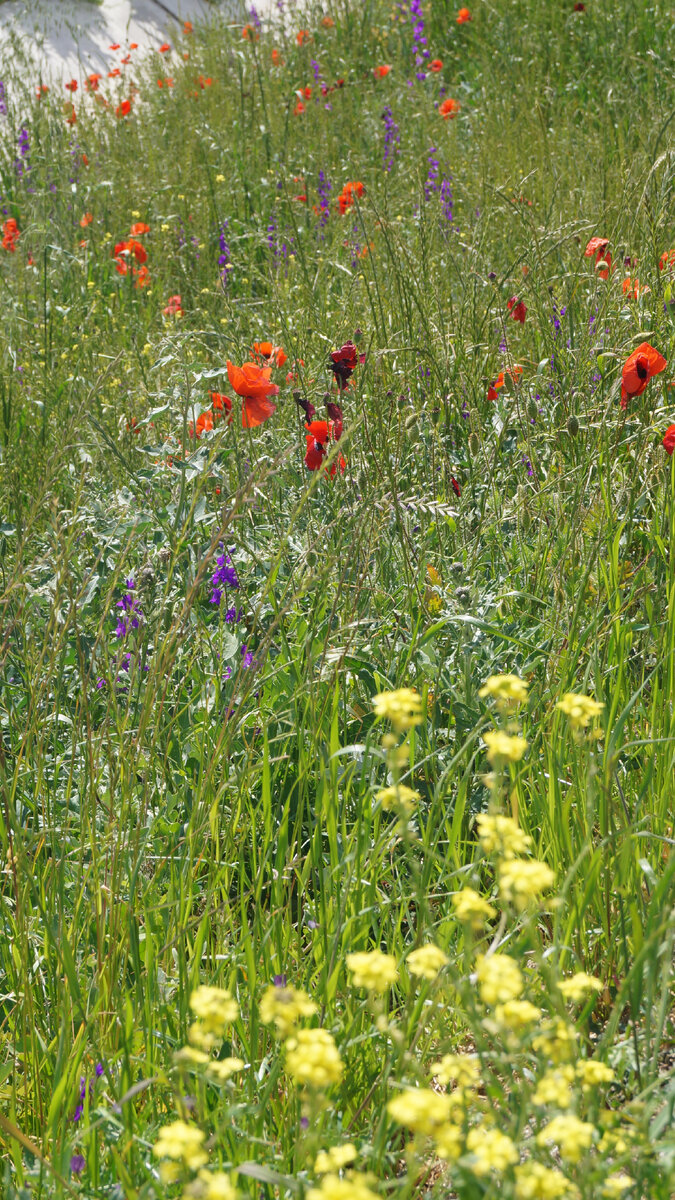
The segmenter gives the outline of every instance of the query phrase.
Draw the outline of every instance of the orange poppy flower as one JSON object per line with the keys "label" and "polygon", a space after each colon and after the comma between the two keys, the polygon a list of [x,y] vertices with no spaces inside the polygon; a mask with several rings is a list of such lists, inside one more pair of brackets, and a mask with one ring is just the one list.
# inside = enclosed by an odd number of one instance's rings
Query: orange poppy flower
{"label": "orange poppy flower", "polygon": [[675,265],[675,248],[667,251],[664,251],[659,260],[659,269],[662,270],[668,267]]}
{"label": "orange poppy flower", "polygon": [[98,91],[99,83],[101,77],[100,73],[91,73],[85,81],[85,89],[89,91]]}
{"label": "orange poppy flower", "polygon": [[130,63],[131,59],[131,55],[129,52],[127,55],[123,56],[120,60],[121,64],[127,65]]}
{"label": "orange poppy flower", "polygon": [[360,181],[348,181],[344,186],[338,198],[338,203],[340,211],[344,215],[353,204],[355,196],[360,199],[364,193],[364,184]]}
{"label": "orange poppy flower", "polygon": [[73,105],[70,114],[67,119],[67,124],[74,125],[77,121],[77,117],[76,112]]}
{"label": "orange poppy flower", "polygon": [[622,371],[621,408],[626,408],[628,399],[641,395],[646,388],[649,381],[653,376],[662,372],[667,366],[667,360],[647,342],[643,342],[633,351],[624,364]]}
{"label": "orange poppy flower", "polygon": [[130,50],[134,50],[138,48],[138,44],[134,42],[133,42],[131,43],[130,44]]}
{"label": "orange poppy flower", "polygon": [[242,39],[250,41],[259,41],[259,31],[252,24],[248,24],[242,28]]}
{"label": "orange poppy flower", "polygon": [[88,158],[86,154],[82,154],[82,162],[84,166],[88,166],[89,162]]}
{"label": "orange poppy flower", "polygon": [[[600,237],[593,237],[589,241],[584,252],[584,257],[590,257],[595,256],[595,263],[598,276],[603,279],[607,279],[612,266],[612,255],[606,252],[609,244],[609,239]],[[598,264],[602,264],[599,270]]]}
{"label": "orange poppy flower", "polygon": [[488,386],[487,397],[488,401],[496,401],[498,390],[504,386],[505,381],[504,377],[504,373],[503,371],[499,373],[496,379],[490,382]]}
{"label": "orange poppy flower", "polygon": [[116,51],[120,49],[120,44],[117,43],[109,45],[109,49],[112,51]]}
{"label": "orange poppy flower", "polygon": [[329,15],[325,15],[321,21],[321,25],[325,28],[333,28],[335,23],[333,19]]}
{"label": "orange poppy flower", "polygon": [[296,41],[298,45],[303,45],[311,40],[311,36],[308,30],[302,28],[296,35]]}
{"label": "orange poppy flower", "polygon": [[295,115],[302,115],[306,111],[304,103],[300,100],[298,100],[295,106],[293,111]]}
{"label": "orange poppy flower", "polygon": [[119,77],[121,74],[121,68],[115,67],[108,73],[108,77],[111,78]]}
{"label": "orange poppy flower", "polygon": [[78,84],[77,80],[73,79],[64,85],[66,89],[73,93],[78,90]]}
{"label": "orange poppy flower", "polygon": [[86,228],[93,220],[93,214],[90,212],[86,212],[81,218],[79,223],[82,228]]}
{"label": "orange poppy flower", "polygon": [[198,82],[202,90],[208,87],[212,86],[212,77],[204,77],[203,75],[199,75]]}
{"label": "orange poppy flower", "polygon": [[13,253],[16,249],[16,243],[20,235],[18,224],[15,218],[8,218],[3,225],[3,232],[2,245],[4,249]]}
{"label": "orange poppy flower", "polygon": [[437,58],[432,60],[430,64],[430,70],[435,73],[440,72],[443,68],[443,61]]}
{"label": "orange poppy flower", "polygon": [[43,95],[48,93],[50,89],[47,85],[39,85],[36,91],[36,95],[39,100]]}
{"label": "orange poppy flower", "polygon": [[271,53],[271,59],[273,64],[277,65],[281,62],[280,53],[278,49],[273,49]]}
{"label": "orange poppy flower", "polygon": [[391,70],[392,69],[390,65],[381,65],[374,68],[374,74],[376,78],[381,78],[386,77]]}
{"label": "orange poppy flower", "polygon": [[254,343],[252,348],[254,355],[278,367],[282,367],[287,360],[287,356],[282,348],[268,341]]}
{"label": "orange poppy flower", "polygon": [[666,431],[662,443],[667,453],[672,456],[675,446],[675,424],[671,424]]}
{"label": "orange poppy flower", "polygon": [[165,53],[169,52],[171,48],[169,43],[164,42],[159,48],[159,53]]}
{"label": "orange poppy flower", "polygon": [[134,285],[136,289],[141,289],[149,285],[150,281],[150,275],[147,266],[141,266],[137,273]]}
{"label": "orange poppy flower", "polygon": [[468,22],[472,20],[471,14],[468,8],[462,7],[459,11],[456,20],[457,23],[460,24]]}
{"label": "orange poppy flower", "polygon": [[443,101],[439,107],[439,111],[446,120],[454,117],[461,107],[460,103],[456,99],[448,98]]}
{"label": "orange poppy flower", "polygon": [[193,26],[191,20],[184,20],[183,33],[187,35],[192,34],[193,30]]}
{"label": "orange poppy flower", "polygon": [[127,99],[121,102],[117,107],[115,111],[117,118],[121,118],[129,115],[131,111],[131,101]]}
{"label": "orange poppy flower", "polygon": [[228,377],[233,390],[243,399],[242,410],[242,427],[253,428],[261,424],[273,414],[277,407],[267,398],[278,394],[279,388],[270,381],[271,367],[263,368],[252,362],[246,362],[240,368],[227,360]]}
{"label": "orange poppy flower", "polygon": [[144,235],[150,231],[150,226],[143,222],[135,222],[130,229],[130,236],[133,238]]}
{"label": "orange poppy flower", "polygon": [[640,286],[639,278],[632,279],[628,277],[622,282],[622,291],[624,295],[628,295],[637,300],[640,294],[650,291],[650,289],[646,285]]}
{"label": "orange poppy flower", "polygon": [[514,320],[524,324],[525,322],[527,309],[523,301],[519,300],[517,296],[512,296],[507,302],[507,309],[511,314]]}

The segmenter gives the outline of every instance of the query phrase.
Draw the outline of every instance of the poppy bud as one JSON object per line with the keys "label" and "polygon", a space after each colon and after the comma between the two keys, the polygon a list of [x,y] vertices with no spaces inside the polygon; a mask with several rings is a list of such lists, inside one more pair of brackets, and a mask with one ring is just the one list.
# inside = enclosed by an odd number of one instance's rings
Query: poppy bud
{"label": "poppy bud", "polygon": [[397,405],[400,411],[404,410],[407,404],[408,400],[407,396],[404,394],[400,394],[397,399]]}
{"label": "poppy bud", "polygon": [[306,555],[306,559],[308,566],[312,567],[316,566],[318,561],[318,557],[317,553],[313,550],[309,550]]}
{"label": "poppy bud", "polygon": [[480,448],[480,444],[478,436],[475,432],[472,432],[469,437],[469,447],[470,451],[474,456],[478,454]]}
{"label": "poppy bud", "polygon": [[405,418],[405,428],[409,431],[415,428],[417,424],[418,420],[418,415],[416,412],[412,412]]}
{"label": "poppy bud", "polygon": [[326,392],[323,395],[322,402],[325,407],[329,402],[330,404],[332,397],[330,392]]}
{"label": "poppy bud", "polygon": [[530,512],[528,508],[524,508],[522,515],[522,528],[526,533],[531,528],[532,520]]}
{"label": "poppy bud", "polygon": [[531,397],[528,402],[527,407],[527,415],[530,420],[536,420],[539,413],[539,408],[536,400]]}
{"label": "poppy bud", "polygon": [[352,341],[357,345],[362,341],[363,335],[361,329],[357,327],[357,328],[354,332],[352,337]]}
{"label": "poppy bud", "polygon": [[294,390],[292,393],[292,397],[294,401],[298,404],[300,404],[302,397],[302,393],[298,390]]}
{"label": "poppy bud", "polygon": [[436,407],[432,409],[431,408],[430,413],[431,419],[434,425],[438,425],[441,415],[441,411],[439,407]]}
{"label": "poppy bud", "polygon": [[579,421],[575,414],[571,414],[567,421],[567,430],[571,437],[576,437],[579,431]]}

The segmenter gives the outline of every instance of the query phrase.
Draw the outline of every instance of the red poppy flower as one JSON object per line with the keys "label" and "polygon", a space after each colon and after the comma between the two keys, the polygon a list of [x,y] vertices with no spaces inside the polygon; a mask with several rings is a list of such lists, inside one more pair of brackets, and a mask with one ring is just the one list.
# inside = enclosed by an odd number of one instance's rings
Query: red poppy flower
{"label": "red poppy flower", "polygon": [[217,414],[221,414],[224,412],[231,413],[233,405],[232,404],[232,400],[224,394],[211,391],[209,394],[213,408]]}
{"label": "red poppy flower", "polygon": [[78,89],[78,84],[77,80],[73,79],[64,85],[66,89],[70,91],[71,93],[75,93]]}
{"label": "red poppy flower", "polygon": [[496,379],[490,382],[488,386],[487,399],[490,401],[496,401],[498,390],[504,386],[504,373],[503,371],[499,373]]}
{"label": "red poppy flower", "polygon": [[89,162],[88,158],[86,154],[82,154],[82,162],[84,166],[88,166]]}
{"label": "red poppy flower", "polygon": [[525,323],[527,309],[523,301],[519,300],[517,296],[512,296],[507,303],[507,309],[512,314],[513,319],[523,324]]}
{"label": "red poppy flower", "polygon": [[471,14],[468,8],[462,7],[459,11],[456,20],[458,24],[465,23],[472,20]]}
{"label": "red poppy flower", "polygon": [[[329,421],[317,420],[305,425],[307,431],[306,438],[306,445],[305,464],[310,471],[319,470],[328,452],[328,447],[331,440],[336,440],[333,422]],[[333,478],[339,469],[342,474],[347,464],[341,454],[337,460],[332,463],[329,472]]]}
{"label": "red poppy flower", "polygon": [[349,181],[344,186],[338,198],[339,209],[342,214],[346,213],[354,202],[354,197],[361,198],[364,193],[364,184],[360,181]]}
{"label": "red poppy flower", "polygon": [[664,251],[659,260],[659,269],[662,270],[666,268],[675,265],[675,248],[670,250]]}
{"label": "red poppy flower", "polygon": [[[609,239],[600,237],[592,237],[588,243],[584,252],[584,257],[590,257],[595,256],[595,263],[598,276],[603,279],[607,279],[612,266],[612,259],[611,254],[606,253],[609,243]],[[599,263],[602,263],[602,267],[597,270]]]}
{"label": "red poppy flower", "polygon": [[164,42],[159,48],[159,53],[165,53],[169,52],[171,48],[169,43]]}
{"label": "red poppy flower", "polygon": [[298,45],[303,45],[311,40],[311,36],[308,30],[302,28],[296,35],[296,41]]}
{"label": "red poppy flower", "polygon": [[121,74],[120,67],[115,67],[108,73],[108,77],[111,78],[119,77]]}
{"label": "red poppy flower", "polygon": [[130,63],[131,59],[131,55],[129,52],[127,55],[123,56],[120,60],[121,64],[127,65]]}
{"label": "red poppy flower", "polygon": [[574,5],[574,12],[585,12],[585,5],[582,0],[578,0]]}
{"label": "red poppy flower", "polygon": [[443,115],[444,119],[452,119],[461,108],[460,102],[452,98],[448,98],[443,101],[439,107],[439,112]]}
{"label": "red poppy flower", "polygon": [[454,476],[451,479],[451,485],[457,497],[461,497],[461,488],[458,482]]}
{"label": "red poppy flower", "polygon": [[392,69],[390,65],[381,65],[374,68],[374,76],[377,78],[381,78],[386,77],[391,70]]}
{"label": "red poppy flower", "polygon": [[440,72],[443,68],[443,61],[437,58],[431,61],[430,66],[430,70],[435,73]]}
{"label": "red poppy flower", "polygon": [[675,424],[671,424],[666,431],[662,441],[663,447],[671,457],[675,448]]}
{"label": "red poppy flower", "polygon": [[16,249],[16,244],[20,235],[18,224],[15,218],[8,218],[3,225],[3,230],[2,247],[6,250],[13,253]]}
{"label": "red poppy flower", "polygon": [[115,109],[117,118],[121,118],[129,115],[131,111],[131,101],[127,99],[123,101],[117,106],[116,111]]}
{"label": "red poppy flower", "polygon": [[271,59],[273,64],[275,65],[279,64],[281,60],[280,58],[280,54],[278,49],[273,49],[271,53]]}
{"label": "red poppy flower", "polygon": [[109,46],[109,50],[114,51],[116,51],[120,49],[120,44],[114,43],[116,44],[112,44]]}
{"label": "red poppy flower", "polygon": [[628,399],[641,395],[645,390],[650,379],[655,375],[663,371],[667,365],[667,360],[647,342],[643,342],[633,351],[624,364],[622,372],[621,407],[626,409]]}
{"label": "red poppy flower", "polygon": [[322,18],[321,23],[324,28],[333,28],[335,23],[333,19],[328,15],[327,15]]}
{"label": "red poppy flower", "polygon": [[39,85],[36,91],[36,95],[39,100],[43,94],[44,95],[48,93],[50,89],[47,85]]}
{"label": "red poppy flower", "polygon": [[143,222],[135,222],[130,229],[130,236],[133,238],[144,235],[150,231],[150,226]]}
{"label": "red poppy flower", "polygon": [[640,286],[639,278],[632,279],[628,277],[622,282],[622,291],[624,295],[630,295],[631,298],[638,299],[640,293],[651,290],[645,286]]}
{"label": "red poppy flower", "polygon": [[101,77],[100,73],[91,73],[85,81],[85,89],[89,91],[98,91],[99,83]]}
{"label": "red poppy flower", "polygon": [[192,34],[193,30],[193,26],[191,20],[184,20],[183,33],[187,35]]}
{"label": "red poppy flower", "polygon": [[212,77],[204,77],[203,75],[199,75],[198,82],[202,90],[208,87],[212,86]]}
{"label": "red poppy flower", "polygon": [[179,293],[174,295],[170,296],[167,304],[163,311],[163,316],[183,316],[181,297]]}
{"label": "red poppy flower", "polygon": [[327,402],[325,406],[333,428],[333,436],[335,440],[341,439],[343,428],[343,414],[340,405],[333,402]]}
{"label": "red poppy flower", "polygon": [[93,214],[90,212],[86,212],[81,218],[79,223],[82,228],[86,228],[93,220]]}
{"label": "red poppy flower", "polygon": [[242,427],[253,428],[261,424],[271,416],[277,408],[267,397],[279,394],[279,387],[270,381],[271,367],[262,368],[253,362],[246,362],[240,368],[227,360],[228,377],[233,390],[243,399],[242,410]]}
{"label": "red poppy flower", "polygon": [[350,378],[358,363],[365,362],[365,354],[358,354],[356,347],[350,340],[338,350],[331,353],[328,367],[334,374],[339,390],[343,390],[348,384]]}
{"label": "red poppy flower", "polygon": [[269,341],[264,341],[254,343],[252,348],[254,355],[265,361],[278,367],[282,367],[287,360],[287,356],[282,348],[273,344]]}
{"label": "red poppy flower", "polygon": [[294,115],[302,115],[306,111],[305,106],[302,100],[298,100],[294,108]]}
{"label": "red poppy flower", "polygon": [[130,50],[134,50],[138,48],[138,44],[134,42],[133,42],[131,43],[130,44]]}
{"label": "red poppy flower", "polygon": [[74,125],[77,121],[77,116],[74,105],[71,110],[70,114],[67,119],[67,124]]}
{"label": "red poppy flower", "polygon": [[141,289],[148,286],[150,282],[150,275],[147,266],[141,266],[136,275],[134,286],[137,289]]}

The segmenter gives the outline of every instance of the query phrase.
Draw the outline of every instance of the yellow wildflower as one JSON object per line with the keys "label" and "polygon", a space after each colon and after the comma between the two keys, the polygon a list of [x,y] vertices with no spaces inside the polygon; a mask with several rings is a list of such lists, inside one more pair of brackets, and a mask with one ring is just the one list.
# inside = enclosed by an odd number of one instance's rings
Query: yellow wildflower
{"label": "yellow wildflower", "polygon": [[387,1111],[392,1119],[398,1124],[409,1128],[415,1133],[427,1136],[435,1133],[438,1128],[448,1122],[452,1111],[451,1101],[447,1094],[437,1092],[431,1089],[418,1088],[403,1091],[388,1102]]}
{"label": "yellow wildflower", "polygon": [[534,1161],[530,1161],[520,1166],[516,1166],[515,1171],[516,1181],[514,1195],[516,1200],[561,1200],[571,1194],[569,1182],[563,1174],[556,1169],[548,1168]]}
{"label": "yellow wildflower", "polygon": [[503,1173],[512,1165],[518,1162],[518,1152],[512,1140],[492,1127],[479,1126],[470,1130],[467,1136],[466,1143],[467,1150],[473,1155],[474,1160],[470,1167],[474,1174],[480,1177],[487,1175],[492,1171]]}
{"label": "yellow wildflower", "polygon": [[311,1016],[317,1012],[317,1007],[307,994],[302,990],[291,986],[281,987],[271,986],[261,997],[259,1008],[260,1018],[263,1024],[274,1024],[276,1033],[280,1038],[286,1038],[293,1032],[298,1022],[302,1018]]}
{"label": "yellow wildflower", "polygon": [[524,986],[521,971],[516,961],[508,955],[498,953],[488,956],[481,955],[477,960],[476,971],[479,990],[482,1001],[488,1005],[494,1005],[518,998],[521,994]]}
{"label": "yellow wildflower", "polygon": [[496,916],[496,909],[471,887],[466,887],[451,897],[451,902],[457,919],[463,923],[470,925],[473,930],[477,932],[481,929],[486,920],[490,920]]}
{"label": "yellow wildflower", "polygon": [[335,1174],[326,1174],[318,1188],[310,1188],[307,1194],[307,1200],[378,1200],[377,1194],[368,1187],[365,1177],[355,1172],[350,1172],[344,1179]]}
{"label": "yellow wildflower", "polygon": [[549,1057],[556,1065],[571,1058],[579,1035],[576,1029],[561,1019],[557,1018],[548,1022],[543,1025],[540,1033],[534,1038],[532,1044],[535,1051]]}
{"label": "yellow wildflower", "polygon": [[548,891],[555,882],[554,872],[545,863],[535,859],[508,858],[499,863],[499,885],[502,898],[513,903],[518,910],[523,910],[543,892]]}
{"label": "yellow wildflower", "polygon": [[341,1078],[343,1070],[343,1063],[333,1038],[327,1030],[319,1029],[300,1029],[295,1036],[286,1042],[286,1069],[296,1083],[311,1087],[322,1088],[338,1082]]}
{"label": "yellow wildflower", "polygon": [[584,1091],[591,1090],[604,1083],[611,1083],[615,1078],[615,1073],[613,1069],[605,1064],[593,1059],[585,1059],[579,1061],[576,1068],[577,1076],[580,1080]]}
{"label": "yellow wildflower", "polygon": [[373,699],[373,705],[377,718],[388,718],[397,732],[402,732],[422,723],[422,698],[416,691],[410,688],[403,688],[396,690],[377,694]]}
{"label": "yellow wildflower", "polygon": [[235,1200],[237,1192],[228,1174],[221,1171],[211,1172],[202,1168],[198,1173],[197,1178],[190,1183],[183,1194],[183,1200]]}
{"label": "yellow wildflower", "polygon": [[528,744],[526,740],[518,735],[510,735],[500,730],[485,732],[483,739],[487,747],[487,759],[492,764],[506,762],[511,762],[515,763],[521,760],[527,748]]}
{"label": "yellow wildflower", "polygon": [[235,1073],[245,1068],[245,1063],[241,1059],[234,1057],[227,1057],[221,1060],[212,1060],[209,1062],[208,1071],[218,1082],[225,1082]]}
{"label": "yellow wildflower", "polygon": [[434,944],[429,943],[411,952],[406,959],[406,964],[411,974],[429,980],[434,980],[444,966],[448,963],[449,959],[441,949]]}
{"label": "yellow wildflower", "polygon": [[385,811],[393,810],[399,810],[409,815],[420,798],[420,793],[405,785],[399,784],[381,789],[375,794],[375,798]]}
{"label": "yellow wildflower", "polygon": [[557,986],[564,997],[575,1002],[579,1002],[583,1000],[590,994],[594,992],[598,992],[602,990],[602,983],[596,978],[583,972],[579,972],[574,975],[564,980],[558,982]]}
{"label": "yellow wildflower", "polygon": [[621,1172],[609,1176],[605,1179],[602,1190],[602,1195],[608,1197],[615,1197],[622,1196],[623,1192],[635,1185],[635,1180],[627,1174]]}
{"label": "yellow wildflower", "polygon": [[539,1080],[533,1096],[534,1103],[538,1105],[554,1105],[559,1108],[564,1109],[570,1107],[573,1097],[571,1086],[575,1077],[574,1069],[568,1065],[564,1065],[558,1068],[547,1071]]}
{"label": "yellow wildflower", "polygon": [[328,1151],[320,1151],[315,1161],[314,1167],[316,1174],[326,1174],[339,1170],[353,1162],[357,1156],[357,1150],[350,1142],[339,1146],[330,1147]]}
{"label": "yellow wildflower", "polygon": [[540,1019],[542,1014],[540,1009],[526,1000],[512,999],[495,1007],[495,1019],[499,1025],[506,1029],[514,1031],[520,1031],[532,1025]]}
{"label": "yellow wildflower", "polygon": [[556,707],[568,717],[572,726],[573,730],[583,729],[594,719],[600,715],[604,708],[604,704],[582,694],[566,693],[561,701],[557,702]]}
{"label": "yellow wildflower", "polygon": [[507,705],[511,703],[516,704],[526,702],[528,697],[528,683],[514,674],[491,675],[477,694],[481,698],[494,697],[500,704]]}
{"label": "yellow wildflower", "polygon": [[194,1170],[204,1165],[208,1157],[202,1148],[206,1136],[202,1130],[181,1120],[177,1120],[160,1128],[158,1137],[153,1147],[153,1155],[157,1158],[167,1158],[180,1163]]}
{"label": "yellow wildflower", "polygon": [[556,1115],[537,1135],[535,1140],[540,1147],[550,1143],[555,1144],[559,1149],[561,1157],[565,1160],[576,1163],[582,1157],[583,1153],[591,1147],[595,1130],[592,1124],[582,1121],[573,1114]]}
{"label": "yellow wildflower", "polygon": [[214,987],[201,985],[191,994],[189,1003],[190,1007],[197,1017],[206,1031],[222,1036],[225,1030],[226,1025],[235,1021],[239,1014],[239,1006],[229,991]]}
{"label": "yellow wildflower", "polygon": [[438,1157],[446,1161],[454,1162],[461,1156],[463,1148],[463,1133],[461,1128],[451,1122],[447,1122],[439,1127],[434,1133],[434,1145]]}
{"label": "yellow wildflower", "polygon": [[383,993],[397,980],[398,972],[395,958],[378,950],[348,954],[346,958],[347,967],[353,976],[352,982],[355,987],[363,987],[371,991]]}
{"label": "yellow wildflower", "polygon": [[443,1085],[447,1085],[451,1082],[455,1082],[460,1089],[477,1087],[480,1082],[480,1063],[477,1056],[457,1054],[446,1054],[432,1069],[433,1076]]}
{"label": "yellow wildflower", "polygon": [[512,818],[499,814],[480,813],[476,818],[479,839],[482,847],[487,854],[496,853],[502,858],[510,858],[527,852],[532,840],[529,835],[525,834]]}
{"label": "yellow wildflower", "polygon": [[197,1066],[210,1062],[208,1054],[191,1046],[184,1046],[174,1053],[174,1062],[181,1064],[193,1065]]}

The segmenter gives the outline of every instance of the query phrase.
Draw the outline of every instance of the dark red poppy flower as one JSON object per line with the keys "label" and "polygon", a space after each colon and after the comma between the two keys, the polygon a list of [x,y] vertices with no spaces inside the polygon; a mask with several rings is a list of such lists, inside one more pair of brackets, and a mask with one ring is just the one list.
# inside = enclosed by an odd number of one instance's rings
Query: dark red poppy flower
{"label": "dark red poppy flower", "polygon": [[343,428],[343,414],[340,405],[333,402],[326,402],[326,410],[332,425],[334,439],[339,440],[342,434]]}
{"label": "dark red poppy flower", "polygon": [[340,390],[348,386],[349,380],[358,363],[365,363],[365,354],[359,354],[354,344],[350,340],[338,350],[331,353],[328,367],[333,372]]}
{"label": "dark red poppy flower", "polygon": [[601,237],[593,237],[589,241],[584,252],[585,257],[595,257],[596,270],[599,277],[603,279],[607,279],[612,268],[612,259],[611,254],[606,251],[609,244],[609,239]]}
{"label": "dark red poppy flower", "polygon": [[311,422],[313,417],[315,416],[316,410],[310,400],[302,396],[301,393],[296,391],[293,394],[295,401],[302,410],[304,412],[307,422]]}
{"label": "dark red poppy flower", "polygon": [[66,89],[73,93],[78,90],[78,84],[77,80],[73,79],[64,85]]}
{"label": "dark red poppy flower", "polygon": [[650,379],[655,375],[663,371],[667,365],[667,360],[647,342],[643,342],[633,351],[624,364],[622,372],[621,407],[626,409],[628,399],[641,395],[645,390]]}
{"label": "dark red poppy flower", "polygon": [[668,428],[663,438],[662,443],[668,455],[672,456],[673,452],[675,449],[675,424],[671,424]]}
{"label": "dark red poppy flower", "polygon": [[[314,471],[320,468],[327,454],[330,441],[336,440],[333,421],[313,421],[305,426],[307,432],[305,462],[308,469]],[[334,477],[338,469],[343,473],[346,465],[343,455],[339,455],[337,459],[331,465],[329,474]]]}
{"label": "dark red poppy flower", "polygon": [[525,323],[527,309],[523,301],[519,300],[517,296],[512,296],[507,303],[507,308],[513,317],[513,319],[523,324]]}
{"label": "dark red poppy flower", "polygon": [[458,482],[454,476],[451,479],[451,485],[457,497],[461,497],[461,488]]}
{"label": "dark red poppy flower", "polygon": [[574,5],[574,12],[585,12],[585,5],[582,0],[578,0]]}

